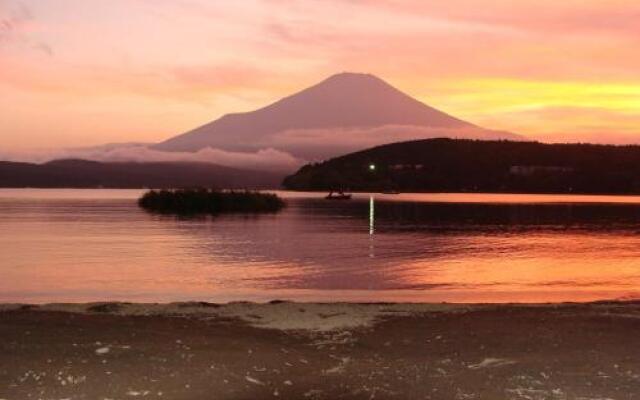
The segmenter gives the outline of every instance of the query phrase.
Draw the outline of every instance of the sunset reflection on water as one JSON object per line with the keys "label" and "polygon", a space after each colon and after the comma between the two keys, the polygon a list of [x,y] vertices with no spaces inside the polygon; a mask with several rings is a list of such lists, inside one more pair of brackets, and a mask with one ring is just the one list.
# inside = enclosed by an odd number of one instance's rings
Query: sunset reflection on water
{"label": "sunset reflection on water", "polygon": [[356,195],[352,201],[325,201],[321,194],[283,193],[289,206],[279,214],[254,216],[238,215],[186,219],[148,214],[138,209],[135,200],[141,191],[57,190],[1,190],[0,195],[0,302],[96,301],[103,300],[157,301],[196,300],[216,301],[285,299],[328,301],[407,301],[514,302],[573,301],[637,297],[640,290],[640,198],[624,196],[481,195],[473,194],[446,194]]}

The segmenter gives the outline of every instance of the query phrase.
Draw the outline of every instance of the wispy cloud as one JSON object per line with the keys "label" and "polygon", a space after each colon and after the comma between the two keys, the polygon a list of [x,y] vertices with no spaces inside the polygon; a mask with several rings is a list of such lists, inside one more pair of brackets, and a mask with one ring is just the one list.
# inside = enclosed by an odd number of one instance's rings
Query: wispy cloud
{"label": "wispy cloud", "polygon": [[278,171],[293,171],[305,162],[288,153],[270,148],[261,149],[254,152],[235,152],[212,148],[206,148],[196,152],[167,152],[154,150],[143,144],[125,144],[121,145],[110,145],[85,148],[50,150],[23,152],[0,153],[0,160],[41,163],[59,159],[81,159],[105,162],[196,162],[211,163],[224,166],[247,169]]}
{"label": "wispy cloud", "polygon": [[40,38],[33,34],[37,25],[34,14],[31,9],[23,2],[8,0],[4,0],[0,5],[0,46],[5,45],[5,46],[16,45],[19,47],[32,49],[53,57],[54,52],[52,47],[44,39]]}
{"label": "wispy cloud", "polygon": [[523,140],[523,137],[507,132],[493,131],[475,127],[455,128],[436,128],[420,126],[391,125],[377,127],[340,129],[322,129],[288,130],[277,134],[268,140],[269,145],[278,148],[284,149],[295,154],[301,154],[311,161],[320,161],[334,156],[372,147],[390,143],[424,139],[446,137],[464,139],[482,139],[491,140],[500,139]]}
{"label": "wispy cloud", "polygon": [[33,44],[33,48],[42,52],[49,56],[53,56],[54,55],[54,51],[51,46],[46,43],[42,42],[38,42],[38,43]]}
{"label": "wispy cloud", "polygon": [[18,3],[0,2],[0,41],[9,39],[13,35],[19,33],[22,29],[29,21],[33,20],[33,16],[29,8],[27,8],[23,3]]}

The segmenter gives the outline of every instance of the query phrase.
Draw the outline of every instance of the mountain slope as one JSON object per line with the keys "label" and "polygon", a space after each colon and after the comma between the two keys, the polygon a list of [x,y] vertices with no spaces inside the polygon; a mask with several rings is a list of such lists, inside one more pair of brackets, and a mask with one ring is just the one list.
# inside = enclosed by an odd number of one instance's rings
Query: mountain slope
{"label": "mountain slope", "polygon": [[52,188],[69,187],[73,188],[96,187],[119,188],[141,188],[145,187],[162,188],[189,187],[244,188],[275,188],[279,186],[281,175],[269,173],[235,169],[208,163],[161,162],[138,163],[134,162],[121,162],[105,163],[82,160],[58,160],[42,164],[36,164],[16,162],[0,162],[0,187],[35,187]]}
{"label": "mountain slope", "polygon": [[327,190],[343,188],[358,191],[381,191],[391,189],[407,192],[482,192],[577,193],[640,193],[640,146],[624,146],[577,144],[546,144],[534,142],[488,141],[442,139],[431,139],[385,145],[335,158],[319,164],[310,164],[300,169],[297,173],[286,178],[283,184],[287,189],[302,190]]}
{"label": "mountain slope", "polygon": [[[253,112],[226,115],[210,123],[156,145],[156,149],[168,151],[195,151],[207,147],[238,151],[254,151],[261,148],[272,147],[290,152],[304,158],[321,158],[328,155],[333,156],[370,145],[396,141],[398,137],[379,131],[372,131],[371,128],[391,127],[394,133],[407,129],[412,135],[425,136],[447,136],[459,132],[463,135],[471,135],[475,132],[484,137],[517,139],[516,135],[485,130],[430,107],[401,92],[377,77],[367,74],[343,73],[332,76],[316,85]],[[427,128],[423,132],[415,128]]]}

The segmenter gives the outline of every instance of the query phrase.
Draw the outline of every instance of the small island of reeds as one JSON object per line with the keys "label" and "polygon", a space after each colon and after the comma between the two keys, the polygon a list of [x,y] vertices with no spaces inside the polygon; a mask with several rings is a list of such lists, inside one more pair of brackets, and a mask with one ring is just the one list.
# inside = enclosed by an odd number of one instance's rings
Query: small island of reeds
{"label": "small island of reeds", "polygon": [[247,190],[239,191],[225,191],[209,189],[175,189],[171,190],[151,190],[145,193],[138,201],[139,206],[150,212],[174,214],[209,214],[232,213],[260,213],[277,212],[285,206],[284,201],[275,194]]}

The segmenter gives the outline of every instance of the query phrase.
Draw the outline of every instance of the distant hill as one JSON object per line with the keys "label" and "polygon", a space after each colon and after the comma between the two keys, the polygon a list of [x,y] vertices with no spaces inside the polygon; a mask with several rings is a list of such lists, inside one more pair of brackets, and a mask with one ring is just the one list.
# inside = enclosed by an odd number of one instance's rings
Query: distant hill
{"label": "distant hill", "polygon": [[42,164],[37,164],[14,162],[0,162],[0,187],[83,188],[103,187],[108,188],[141,188],[145,187],[160,188],[199,187],[226,188],[277,188],[283,176],[277,174],[228,168],[208,163],[192,163],[160,162],[146,163],[124,162],[105,163],[82,160],[57,160]]}
{"label": "distant hill", "polygon": [[252,152],[259,149],[270,148],[286,151],[299,158],[310,160],[327,158],[376,145],[404,140],[434,137],[452,137],[494,139],[522,139],[518,135],[484,129],[449,115],[414,99],[373,75],[353,73],[342,73],[330,77],[316,85],[255,111],[226,115],[212,122],[153,146],[155,150],[172,151],[195,151],[208,147],[233,151]]}
{"label": "distant hill", "polygon": [[446,139],[431,139],[385,145],[335,158],[322,163],[304,166],[297,173],[286,178],[283,184],[287,189],[302,190],[326,190],[342,188],[358,191],[376,191],[391,190],[423,192],[483,192],[578,193],[614,193],[625,194],[640,193],[640,146],[623,146],[580,144],[547,144],[532,142],[458,140]]}

